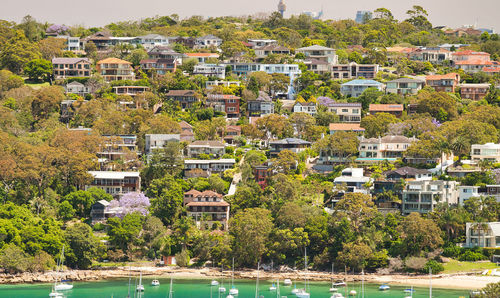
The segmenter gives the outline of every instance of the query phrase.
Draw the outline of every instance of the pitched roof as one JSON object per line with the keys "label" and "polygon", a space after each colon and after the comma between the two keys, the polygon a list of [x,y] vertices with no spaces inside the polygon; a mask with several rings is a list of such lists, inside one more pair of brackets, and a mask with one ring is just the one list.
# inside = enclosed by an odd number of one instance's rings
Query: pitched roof
{"label": "pitched roof", "polygon": [[276,45],[267,45],[260,47],[254,49],[256,50],[273,51],[289,51],[289,48],[285,47],[286,46]]}
{"label": "pitched roof", "polygon": [[180,125],[181,129],[191,129],[194,127],[185,121],[181,121],[180,123],[179,121],[179,127]]}
{"label": "pitched roof", "polygon": [[479,59],[470,59],[466,60],[458,61],[454,62],[454,64],[459,65],[490,65],[495,64],[491,61],[486,61]]}
{"label": "pitched roof", "polygon": [[219,54],[213,53],[184,53],[186,56],[191,57],[214,57],[218,58],[219,56]]}
{"label": "pitched roof", "polygon": [[298,48],[297,51],[304,51],[321,50],[328,50],[333,51],[334,49],[319,45],[313,45],[306,47]]}
{"label": "pitched roof", "polygon": [[346,86],[364,85],[374,85],[378,86],[383,85],[383,84],[379,82],[374,80],[369,80],[357,79],[341,84],[341,86],[347,85]]}
{"label": "pitched roof", "polygon": [[201,194],[202,193],[194,189],[192,189],[190,190],[189,191],[184,193],[184,195],[190,195],[197,196]]}
{"label": "pitched roof", "polygon": [[425,83],[423,82],[425,81],[416,79],[408,78],[400,78],[387,82],[390,83]]}
{"label": "pitched roof", "polygon": [[402,104],[370,104],[369,107],[369,111],[403,111],[403,109],[404,109]]}
{"label": "pitched roof", "polygon": [[490,54],[485,52],[481,52],[469,50],[463,50],[465,51],[460,51],[452,53],[452,55],[456,56],[467,55],[475,55],[490,56]]}
{"label": "pitched roof", "polygon": [[311,143],[307,141],[301,139],[295,138],[286,138],[284,139],[270,142],[270,144],[286,144],[303,145],[310,145]]}
{"label": "pitched roof", "polygon": [[210,190],[206,190],[202,192],[198,195],[202,196],[213,197],[215,196],[216,197],[223,197],[222,195],[216,192]]}
{"label": "pitched roof", "polygon": [[429,81],[439,80],[450,79],[459,79],[459,74],[455,73],[447,73],[449,74],[439,75],[432,75],[426,76],[426,80]]}
{"label": "pitched roof", "polygon": [[359,123],[330,123],[329,126],[329,130],[332,131],[365,131],[365,129],[361,127]]}
{"label": "pitched roof", "polygon": [[90,63],[90,60],[87,58],[70,58],[63,57],[59,58],[53,58],[52,60],[52,64],[74,64],[79,62],[82,61],[89,63]]}
{"label": "pitched roof", "polygon": [[221,141],[209,140],[197,140],[188,145],[188,147],[207,147],[205,146],[214,147],[224,147],[224,145]]}
{"label": "pitched roof", "polygon": [[97,61],[98,66],[100,64],[127,64],[131,65],[132,63],[129,62],[118,58],[112,57],[111,57],[99,61],[98,63]]}
{"label": "pitched roof", "polygon": [[360,103],[351,103],[335,102],[337,103],[332,103],[327,105],[327,107],[334,107],[338,108],[345,107],[356,107],[361,108],[362,104]]}
{"label": "pitched roof", "polygon": [[393,135],[389,135],[379,138],[371,138],[365,139],[367,138],[362,138],[361,141],[363,143],[410,143],[417,140],[416,138],[409,138],[405,136],[397,135],[398,136]]}
{"label": "pitched roof", "polygon": [[396,174],[403,176],[414,176],[420,174],[430,174],[430,171],[429,171],[425,169],[418,169],[410,167],[403,167],[390,171],[385,172],[384,174],[387,176],[387,175]]}
{"label": "pitched roof", "polygon": [[221,201],[209,202],[191,202],[185,205],[189,207],[194,206],[222,206],[227,207],[225,206],[230,206],[229,203],[226,202],[222,200]]}
{"label": "pitched roof", "polygon": [[168,96],[187,96],[194,95],[196,92],[193,90],[169,90],[169,92],[165,95]]}

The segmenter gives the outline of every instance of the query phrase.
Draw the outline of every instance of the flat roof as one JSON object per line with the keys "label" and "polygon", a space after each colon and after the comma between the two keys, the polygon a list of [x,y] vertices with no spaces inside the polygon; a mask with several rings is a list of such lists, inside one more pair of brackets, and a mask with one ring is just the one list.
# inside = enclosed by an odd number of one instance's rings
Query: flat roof
{"label": "flat roof", "polygon": [[122,179],[126,177],[138,177],[140,176],[140,172],[125,172],[105,171],[90,171],[87,173],[91,174],[94,178],[99,179]]}

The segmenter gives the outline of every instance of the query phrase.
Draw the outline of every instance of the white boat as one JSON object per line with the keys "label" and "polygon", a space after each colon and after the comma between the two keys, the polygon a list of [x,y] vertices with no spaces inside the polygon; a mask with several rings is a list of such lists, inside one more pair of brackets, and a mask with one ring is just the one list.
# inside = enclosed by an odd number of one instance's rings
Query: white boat
{"label": "white boat", "polygon": [[219,287],[218,290],[220,293],[224,293],[226,292],[226,288],[223,285],[224,280],[223,269],[223,265],[221,265],[221,282]]}
{"label": "white boat", "polygon": [[310,296],[310,294],[304,289],[300,289],[296,292],[298,293],[295,293],[296,297],[303,298],[309,298]]}
{"label": "white boat", "polygon": [[329,298],[344,298],[344,296],[340,293],[335,293]]}
{"label": "white boat", "polygon": [[49,295],[49,297],[60,298],[65,296],[63,294],[58,292],[55,290],[53,290]]}
{"label": "white boat", "polygon": [[349,293],[350,296],[356,296],[357,294],[358,293],[354,290],[351,290]]}
{"label": "white boat", "polygon": [[156,279],[152,281],[151,284],[153,286],[160,286],[160,284],[159,280],[156,280]]}
{"label": "white boat", "polygon": [[296,297],[303,298],[308,298],[310,297],[310,293],[307,292],[307,250],[305,247],[305,252],[304,265],[305,269],[304,284],[304,289],[300,289],[295,293]]}
{"label": "white boat", "polygon": [[146,289],[144,289],[144,285],[142,285],[142,272],[140,272],[140,276],[139,283],[136,287],[136,291],[138,292],[142,292]]}
{"label": "white boat", "polygon": [[334,268],[334,264],[332,262],[332,273],[331,271],[332,277],[331,282],[331,286],[329,290],[331,292],[337,292],[338,290],[339,289],[334,286],[333,277]]}
{"label": "white boat", "polygon": [[271,291],[275,291],[277,289],[275,284],[274,283],[270,286],[272,287],[269,287],[270,292]]}
{"label": "white boat", "polygon": [[222,286],[220,286],[218,290],[219,290],[220,293],[225,293],[226,292],[226,288]]}
{"label": "white boat", "polygon": [[292,283],[291,279],[284,279],[283,284],[286,286],[291,286],[292,284]]}
{"label": "white boat", "polygon": [[232,295],[230,294],[225,297],[227,298],[236,298]]}
{"label": "white boat", "polygon": [[[54,290],[57,292],[58,291],[64,291],[73,289],[73,285],[69,283],[66,281],[62,281],[58,283],[56,278],[56,282],[54,286]],[[57,270],[58,273],[60,268],[61,269],[62,269],[64,261],[64,253],[65,247],[64,244],[61,253],[60,259],[58,263]]]}
{"label": "white boat", "polygon": [[216,280],[212,280],[211,282],[211,286],[215,286],[219,285],[219,282]]}
{"label": "white boat", "polygon": [[296,288],[296,285],[294,285],[294,289],[292,289],[291,293],[295,295],[297,292],[298,294],[299,289]]}
{"label": "white boat", "polygon": [[331,285],[334,287],[344,287],[346,286],[346,282],[344,281],[339,281],[341,282],[336,282]]}
{"label": "white boat", "polygon": [[385,291],[390,289],[390,286],[386,285],[387,284],[383,284],[379,286],[379,290],[381,291]]}
{"label": "white boat", "polygon": [[70,290],[73,289],[73,285],[65,282],[61,282],[61,283],[55,285],[55,290],[60,291]]}
{"label": "white boat", "polygon": [[234,258],[233,256],[232,263],[232,272],[231,289],[229,291],[229,295],[226,297],[230,297],[230,296],[234,298],[235,295],[236,297],[239,293],[239,291],[234,285]]}

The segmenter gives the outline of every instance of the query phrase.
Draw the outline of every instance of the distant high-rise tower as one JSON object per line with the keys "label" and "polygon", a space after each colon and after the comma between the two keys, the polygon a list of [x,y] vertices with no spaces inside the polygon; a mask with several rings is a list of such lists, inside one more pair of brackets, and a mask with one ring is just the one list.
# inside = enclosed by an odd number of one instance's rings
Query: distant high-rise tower
{"label": "distant high-rise tower", "polygon": [[285,6],[284,0],[280,0],[279,4],[278,5],[278,10],[280,13],[282,17],[284,17],[284,13],[286,9],[286,4]]}

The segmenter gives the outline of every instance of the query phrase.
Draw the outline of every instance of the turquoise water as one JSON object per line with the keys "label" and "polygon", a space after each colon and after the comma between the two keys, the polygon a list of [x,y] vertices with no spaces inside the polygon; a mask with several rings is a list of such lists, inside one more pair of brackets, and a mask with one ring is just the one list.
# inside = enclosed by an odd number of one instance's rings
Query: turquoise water
{"label": "turquoise water", "polygon": [[[113,297],[126,298],[128,291],[128,279],[120,279],[95,282],[74,282],[74,289],[65,292],[65,296],[69,298],[86,297],[98,298],[105,297]],[[178,279],[173,281],[173,298],[180,298],[198,297],[209,298],[225,298],[230,288],[230,284],[224,284],[227,290],[226,295],[218,296],[217,287],[210,287],[210,280],[198,280]],[[25,284],[21,285],[0,285],[0,297],[34,297],[32,298],[41,297],[47,298],[51,290],[51,284]],[[391,286],[390,290],[383,292],[377,290],[379,285],[371,284],[365,284],[365,293],[364,297],[371,298],[390,298],[395,297],[402,298],[406,296],[403,292],[404,287],[400,286]],[[153,278],[143,278],[143,283],[145,286],[145,291],[141,296],[145,298],[153,298],[168,297],[170,279],[159,279],[161,284],[158,288],[150,285]],[[332,295],[329,292],[330,284],[325,282],[315,282],[310,284],[310,288],[311,298],[328,298]],[[235,285],[239,290],[239,297],[246,297],[250,298],[255,297],[255,281],[245,280],[235,280]],[[433,297],[453,298],[462,297],[468,297],[468,291],[460,290],[438,289],[433,289]],[[269,288],[273,282],[261,281],[259,289],[261,295],[267,298],[277,297],[276,292],[270,292]],[[429,297],[429,292],[427,288],[416,288],[413,297],[418,298]],[[281,296],[292,297],[296,297],[291,293],[292,287],[280,286],[280,292]],[[357,283],[349,286],[348,291],[355,289],[358,293],[358,298],[361,298],[361,285]],[[131,297],[134,297],[133,289],[135,280],[132,280]],[[345,295],[345,288],[339,288],[340,292]],[[303,283],[298,283],[297,287],[303,286]]]}

